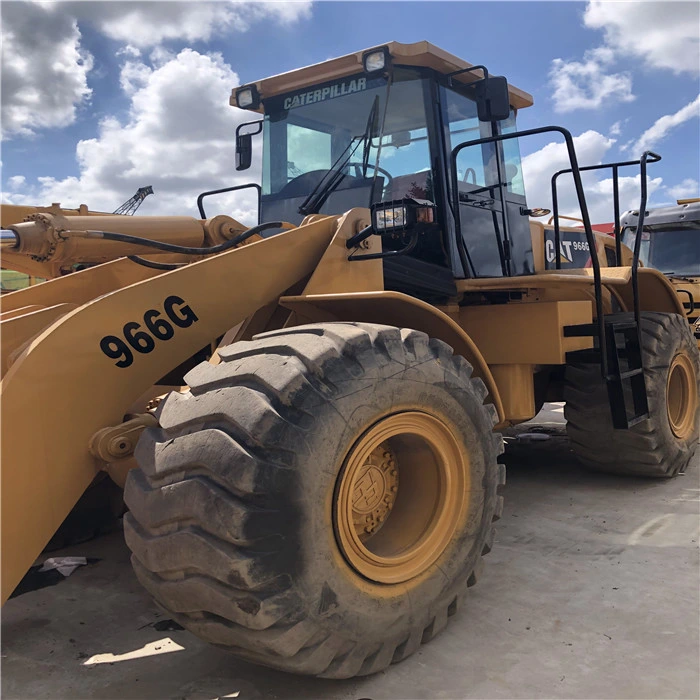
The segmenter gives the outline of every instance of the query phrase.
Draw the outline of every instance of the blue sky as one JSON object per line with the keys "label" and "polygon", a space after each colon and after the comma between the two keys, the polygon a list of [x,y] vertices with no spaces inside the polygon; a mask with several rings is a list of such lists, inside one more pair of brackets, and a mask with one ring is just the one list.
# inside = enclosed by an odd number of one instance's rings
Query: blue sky
{"label": "blue sky", "polygon": [[[242,116],[226,102],[236,83],[250,81],[393,40],[409,42],[425,39],[473,63],[483,63],[535,97],[535,105],[519,114],[520,129],[559,123],[576,135],[581,164],[638,157],[644,147],[660,152],[664,160],[650,167],[652,204],[668,203],[679,197],[698,196],[700,134],[698,97],[700,4],[667,2],[336,2],[262,3],[78,2],[53,3],[5,2],[2,6],[3,31],[2,182],[4,201],[39,204],[57,201],[72,207],[83,201],[93,208],[114,209],[141,185],[152,184],[157,194],[145,202],[140,213],[189,214],[198,191],[244,181],[233,167],[233,133]],[[521,143],[529,204],[545,206],[550,173],[562,167],[562,150],[544,137]],[[594,220],[609,220],[609,183],[603,175],[587,178]],[[226,211],[243,218],[250,215],[250,201],[229,197],[217,203]],[[639,195],[633,169],[623,183],[623,208]]]}

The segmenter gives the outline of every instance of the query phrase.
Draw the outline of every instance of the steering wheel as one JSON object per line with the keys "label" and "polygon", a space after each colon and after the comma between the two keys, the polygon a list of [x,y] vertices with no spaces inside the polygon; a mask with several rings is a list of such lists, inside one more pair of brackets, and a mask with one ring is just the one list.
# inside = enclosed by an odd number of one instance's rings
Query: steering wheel
{"label": "steering wheel", "polygon": [[[377,166],[373,164],[368,164],[367,167],[375,170],[383,175],[387,177],[387,181],[384,185],[385,189],[390,188],[393,182],[393,177],[388,171],[381,167]],[[362,177],[363,168],[363,164],[354,162],[346,163],[346,167],[355,167],[355,174],[354,176],[358,178]]]}

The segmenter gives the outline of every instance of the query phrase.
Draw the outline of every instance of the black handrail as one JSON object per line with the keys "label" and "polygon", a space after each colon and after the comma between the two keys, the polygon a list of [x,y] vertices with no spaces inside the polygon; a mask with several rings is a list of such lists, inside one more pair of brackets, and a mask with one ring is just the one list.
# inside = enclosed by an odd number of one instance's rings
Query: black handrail
{"label": "black handrail", "polygon": [[[639,300],[638,287],[638,269],[643,227],[646,213],[647,195],[647,183],[646,170],[647,162],[656,162],[661,157],[650,151],[645,151],[642,155],[640,161],[640,181],[641,194],[638,221],[635,236],[631,275],[633,295],[635,322],[636,321],[638,331],[641,335]],[[649,160],[653,157],[656,160]]]}
{"label": "black handrail", "polygon": [[[616,266],[621,266],[621,260],[622,256],[620,234],[619,192],[618,173],[619,168],[628,166],[641,165],[641,160],[615,162],[589,166],[580,167],[578,172],[612,168],[613,174],[614,233],[616,244]],[[554,225],[555,243],[555,251],[560,251],[560,232],[558,218],[558,198],[556,184],[558,177],[563,174],[571,173],[573,169],[564,169],[554,173],[551,180],[552,194],[552,210]],[[647,162],[657,162],[661,160],[661,156],[649,151]],[[557,253],[555,263],[557,269],[561,269],[561,260]]]}
{"label": "black handrail", "polygon": [[258,224],[261,224],[261,213],[262,191],[261,186],[256,183],[248,183],[246,184],[204,192],[199,195],[197,199],[197,205],[201,219],[206,219],[205,211],[202,203],[204,198],[208,196],[228,192],[249,188],[255,188],[257,192],[258,218]]}
{"label": "black handrail", "polygon": [[[446,75],[448,86],[453,88],[453,77],[465,73],[473,72],[477,70],[481,70],[483,74],[483,80],[488,81],[489,77],[489,73],[485,65],[475,65],[468,68],[454,71]],[[468,87],[482,79],[477,79],[471,83],[463,83],[463,85]]]}
{"label": "black handrail", "polygon": [[[505,140],[550,132],[557,132],[563,135],[566,143],[572,174],[583,221],[586,236],[591,254],[594,282],[594,289],[598,331],[601,350],[601,371],[603,378],[607,380],[608,370],[608,361],[607,354],[604,350],[606,343],[602,296],[602,286],[600,265],[597,255],[593,254],[596,249],[580,174],[580,170],[571,133],[562,127],[554,126],[548,126],[478,139],[460,144],[451,151],[451,171],[453,190],[454,195],[457,199],[456,223],[457,235],[461,238],[461,230],[457,168],[457,155],[464,148],[487,143],[493,143]],[[499,183],[502,197],[501,202],[503,207],[504,203],[502,183]],[[557,230],[557,221],[555,217],[555,233]],[[508,219],[504,208],[504,220]]]}

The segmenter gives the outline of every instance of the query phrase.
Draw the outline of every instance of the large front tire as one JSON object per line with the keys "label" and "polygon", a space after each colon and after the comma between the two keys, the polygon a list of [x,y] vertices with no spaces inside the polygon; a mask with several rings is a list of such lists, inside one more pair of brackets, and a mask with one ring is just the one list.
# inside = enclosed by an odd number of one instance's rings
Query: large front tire
{"label": "large front tire", "polygon": [[[567,429],[573,450],[583,464],[591,469],[610,473],[661,478],[672,477],[684,471],[697,449],[700,426],[700,405],[698,400],[700,372],[700,355],[686,319],[677,314],[642,312],[641,317],[642,347],[649,412],[649,418],[627,430],[613,429],[607,391],[598,365],[570,365],[566,367],[565,410]],[[631,313],[617,315],[622,321],[633,317]]]}
{"label": "large front tire", "polygon": [[503,441],[491,432],[497,416],[492,406],[482,404],[487,393],[482,381],[470,377],[472,368],[446,345],[415,331],[368,324],[332,323],[276,331],[222,350],[220,365],[202,364],[188,375],[189,393],[171,395],[160,408],[160,429],[146,430],[136,451],[141,468],[130,473],[126,489],[125,532],[138,578],[177,621],[202,639],[227,648],[250,661],[292,672],[341,678],[376,672],[410,655],[442,629],[477,576],[481,556],[492,548],[493,523],[500,515],[503,502],[496,489],[504,480],[504,468],[495,462]]}

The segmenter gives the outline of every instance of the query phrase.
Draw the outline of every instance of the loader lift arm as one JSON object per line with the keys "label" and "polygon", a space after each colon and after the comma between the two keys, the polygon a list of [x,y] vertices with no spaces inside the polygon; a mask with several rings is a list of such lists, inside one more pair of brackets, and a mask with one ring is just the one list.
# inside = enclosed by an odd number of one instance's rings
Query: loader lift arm
{"label": "loader lift arm", "polygon": [[[121,423],[130,404],[165,374],[258,309],[270,303],[313,271],[335,233],[338,217],[317,217],[312,224],[107,292],[50,322],[25,348],[2,380],[3,414],[2,435],[2,601],[7,598],[103,464],[87,448],[96,431]],[[80,273],[47,282],[41,288],[42,294],[61,300],[61,287],[73,289]],[[22,323],[22,314],[3,322],[8,325]],[[356,212],[344,221],[351,226],[361,215]],[[11,300],[19,305],[21,290]]]}

